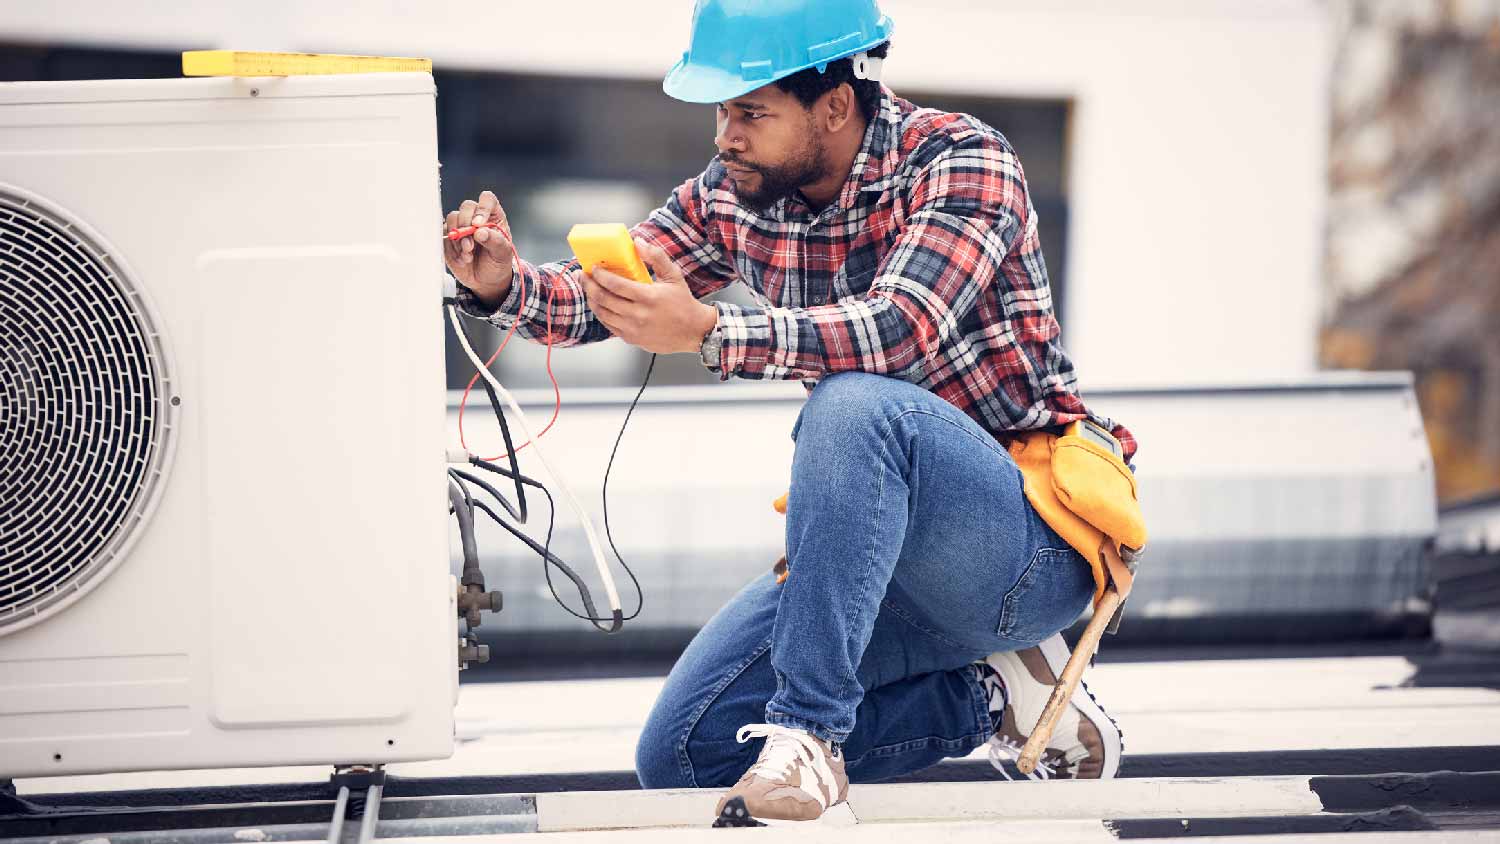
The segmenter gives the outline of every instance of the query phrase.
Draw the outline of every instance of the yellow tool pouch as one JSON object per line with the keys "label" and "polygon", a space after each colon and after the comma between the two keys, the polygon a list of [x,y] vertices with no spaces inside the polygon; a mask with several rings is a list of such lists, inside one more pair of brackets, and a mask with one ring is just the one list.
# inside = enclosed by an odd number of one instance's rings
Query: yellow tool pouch
{"label": "yellow tool pouch", "polygon": [[1101,446],[1076,434],[1059,435],[1041,431],[1016,434],[1008,449],[1024,475],[1026,496],[1043,520],[1090,563],[1095,582],[1094,604],[1096,608],[1111,580],[1123,598],[1128,595],[1133,581],[1133,570],[1122,561],[1120,545],[1126,546],[1132,554],[1145,547],[1147,535],[1138,500],[1134,475],[1120,458]]}

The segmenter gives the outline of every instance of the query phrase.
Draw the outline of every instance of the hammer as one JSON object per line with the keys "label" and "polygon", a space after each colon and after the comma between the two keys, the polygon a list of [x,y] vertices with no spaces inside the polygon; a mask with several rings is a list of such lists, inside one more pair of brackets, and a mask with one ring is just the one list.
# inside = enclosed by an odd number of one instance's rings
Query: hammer
{"label": "hammer", "polygon": [[1123,598],[1112,579],[1111,580],[1053,690],[1038,722],[1025,744],[1015,767],[1025,776],[1034,771],[1064,709],[1068,705],[1090,659],[1097,650],[1103,634],[1123,603]]}

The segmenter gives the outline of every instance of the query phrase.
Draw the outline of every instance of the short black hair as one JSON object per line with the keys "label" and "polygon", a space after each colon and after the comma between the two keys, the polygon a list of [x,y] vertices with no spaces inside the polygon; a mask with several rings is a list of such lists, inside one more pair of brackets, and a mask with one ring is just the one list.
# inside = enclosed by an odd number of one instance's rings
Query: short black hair
{"label": "short black hair", "polygon": [[[851,85],[861,113],[867,123],[873,121],[879,107],[882,87],[878,81],[854,78],[852,58],[844,58],[829,63],[821,74],[816,67],[808,68],[774,82],[781,90],[794,96],[805,109],[811,107],[821,96],[846,82]],[[887,56],[891,42],[886,41],[865,51],[872,58],[883,58]]]}

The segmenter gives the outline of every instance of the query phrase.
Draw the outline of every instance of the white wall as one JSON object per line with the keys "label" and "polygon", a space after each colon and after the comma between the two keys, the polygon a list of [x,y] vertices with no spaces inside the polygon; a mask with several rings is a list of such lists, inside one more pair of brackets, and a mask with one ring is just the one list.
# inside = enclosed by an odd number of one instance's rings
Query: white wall
{"label": "white wall", "polygon": [[[1069,181],[1072,217],[1068,312],[1060,316],[1086,382],[1193,381],[1308,371],[1314,369],[1323,232],[1330,40],[1323,7],[1317,0],[970,0],[887,0],[882,6],[897,24],[888,80],[899,93],[902,86],[1029,97],[1068,98],[1074,102]],[[45,3],[0,2],[0,40],[181,49],[223,47],[428,56],[443,66],[658,78],[685,48],[690,4],[685,0],[590,1],[469,4],[309,4],[287,0],[161,7],[160,14],[105,0],[74,0],[65,16]]]}

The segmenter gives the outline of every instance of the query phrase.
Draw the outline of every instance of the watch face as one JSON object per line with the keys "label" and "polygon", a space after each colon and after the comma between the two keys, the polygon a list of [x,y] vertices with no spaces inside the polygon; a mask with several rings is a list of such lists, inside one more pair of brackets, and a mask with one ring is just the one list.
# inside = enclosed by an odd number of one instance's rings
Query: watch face
{"label": "watch face", "polygon": [[705,363],[711,366],[718,366],[720,361],[721,337],[717,329],[712,329],[705,337],[700,347],[700,354]]}

